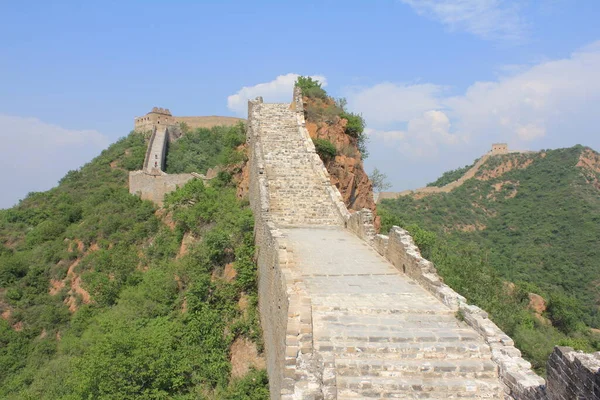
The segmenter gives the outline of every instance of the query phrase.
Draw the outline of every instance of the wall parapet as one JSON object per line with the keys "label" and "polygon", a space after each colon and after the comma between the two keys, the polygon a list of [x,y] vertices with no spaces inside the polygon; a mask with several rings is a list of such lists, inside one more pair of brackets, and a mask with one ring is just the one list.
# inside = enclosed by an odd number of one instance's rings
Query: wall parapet
{"label": "wall parapet", "polygon": [[262,97],[248,103],[248,116],[247,139],[250,148],[249,157],[249,197],[255,220],[255,243],[257,244],[259,301],[259,309],[265,344],[271,399],[311,398],[321,392],[323,361],[314,351],[312,343],[312,309],[311,300],[304,282],[294,267],[294,259],[292,249],[285,236],[275,225],[271,216],[268,191],[268,184],[265,173],[265,165],[259,131],[259,121],[253,116],[262,103]]}
{"label": "wall parapet", "polygon": [[548,392],[550,400],[593,399],[600,399],[600,352],[588,354],[579,351],[575,351],[570,347],[566,347],[556,346],[549,359],[547,367],[548,381]]}
{"label": "wall parapet", "polygon": [[513,340],[488,318],[488,314],[477,306],[469,305],[464,297],[456,292],[443,282],[432,262],[423,258],[409,233],[405,230],[397,226],[392,227],[388,235],[371,235],[374,230],[371,211],[364,209],[353,214],[350,219],[348,229],[367,242],[380,254],[393,264],[396,268],[412,278],[452,310],[456,311],[458,316],[479,333],[490,347],[492,354],[492,360],[498,365],[500,378],[505,386],[506,395],[510,398],[521,400],[541,400],[547,398],[546,394],[545,381],[532,370],[530,363],[521,357],[521,353],[514,345]]}
{"label": "wall parapet", "polygon": [[155,126],[152,130],[152,134],[151,134],[145,155],[143,167],[142,169],[145,170],[148,168],[149,161],[153,143],[155,139],[156,133],[157,128]]}

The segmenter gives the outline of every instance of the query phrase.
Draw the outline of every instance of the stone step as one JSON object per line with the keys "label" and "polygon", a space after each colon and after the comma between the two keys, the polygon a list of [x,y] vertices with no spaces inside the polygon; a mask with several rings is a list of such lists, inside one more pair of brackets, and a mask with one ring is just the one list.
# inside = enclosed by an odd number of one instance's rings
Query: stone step
{"label": "stone step", "polygon": [[386,315],[405,315],[414,314],[425,317],[429,315],[437,316],[438,315],[449,315],[455,317],[456,312],[438,303],[439,307],[432,310],[424,309],[420,307],[410,307],[412,306],[401,307],[392,304],[387,306],[383,304],[376,306],[371,305],[367,306],[355,306],[351,307],[337,306],[328,306],[319,303],[328,303],[327,299],[316,297],[313,297],[313,307],[312,305],[313,314],[322,313],[320,314],[330,313],[333,315]]}
{"label": "stone step", "polygon": [[323,322],[330,322],[348,325],[357,324],[386,327],[392,327],[399,326],[407,329],[424,328],[438,328],[461,327],[465,325],[456,319],[454,313],[440,314],[401,313],[391,314],[384,314],[378,313],[374,315],[368,314],[361,314],[317,311],[313,310],[313,320],[315,324]]}
{"label": "stone step", "polygon": [[406,358],[419,359],[446,359],[483,358],[490,357],[491,353],[488,345],[484,343],[470,342],[426,342],[410,343],[404,342],[382,343],[376,343],[354,342],[348,341],[340,342],[324,340],[322,341],[315,338],[314,346],[317,351],[324,352],[332,352],[340,356],[357,353],[374,354],[393,354],[400,359]]}
{"label": "stone step", "polygon": [[449,379],[396,379],[373,377],[363,378],[338,376],[336,381],[338,398],[442,398],[446,399],[453,398],[473,398],[504,399],[503,388],[497,379],[463,379],[459,378]]}
{"label": "stone step", "polygon": [[409,359],[401,360],[377,359],[358,356],[353,358],[335,358],[336,374],[343,376],[351,376],[401,378],[441,378],[446,379],[459,377],[473,379],[492,379],[498,377],[497,365],[489,359],[481,359],[477,358],[449,360],[413,360]]}
{"label": "stone step", "polygon": [[316,339],[333,341],[337,343],[350,342],[381,343],[424,343],[447,342],[473,342],[482,341],[481,336],[474,331],[469,329],[432,328],[424,330],[408,329],[403,329],[400,327],[390,330],[376,326],[371,327],[351,326],[335,324],[322,324],[314,323],[313,333]]}

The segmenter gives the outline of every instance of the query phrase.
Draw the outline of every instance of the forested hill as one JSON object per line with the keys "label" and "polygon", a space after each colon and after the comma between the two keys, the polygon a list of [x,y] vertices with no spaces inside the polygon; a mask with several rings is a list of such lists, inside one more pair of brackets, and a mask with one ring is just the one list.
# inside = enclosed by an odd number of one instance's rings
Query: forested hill
{"label": "forested hill", "polygon": [[201,129],[189,133],[170,149],[167,169],[171,172],[192,171],[205,172],[206,168],[221,165],[222,172],[207,187],[199,180],[194,180],[167,196],[163,209],[128,193],[128,171],[141,169],[147,144],[144,135],[133,133],[117,142],[80,170],[69,172],[55,189],[42,193],[32,193],[17,206],[0,212],[0,399],[268,399],[268,389],[263,357],[260,327],[257,316],[256,267],[253,261],[253,219],[247,203],[236,197],[235,175],[246,160],[242,145],[245,140],[244,126]]}
{"label": "forested hill", "polygon": [[[600,155],[590,148],[576,146],[571,148],[529,153],[515,153],[490,157],[475,176],[451,192],[424,196],[418,194],[381,202],[379,209],[384,230],[393,224],[408,227],[421,243],[422,250],[434,261],[447,283],[491,313],[493,317],[517,342],[539,369],[546,362],[543,354],[549,352],[555,341],[587,349],[598,348],[597,339],[587,327],[600,328]],[[539,297],[528,293],[542,295],[544,302]]]}

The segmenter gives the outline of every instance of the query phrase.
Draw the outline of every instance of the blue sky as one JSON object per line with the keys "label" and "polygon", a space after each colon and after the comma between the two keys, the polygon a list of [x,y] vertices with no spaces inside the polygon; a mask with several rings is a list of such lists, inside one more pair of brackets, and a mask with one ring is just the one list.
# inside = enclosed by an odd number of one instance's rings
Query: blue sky
{"label": "blue sky", "polygon": [[581,143],[599,150],[600,94],[600,3],[596,0],[465,0],[279,1],[121,1],[95,2],[65,1],[25,1],[4,3],[0,33],[0,135],[3,147],[0,207],[8,207],[31,191],[48,190],[69,170],[82,165],[132,128],[134,116],[143,115],[154,106],[170,108],[175,115],[244,115],[246,98],[263,95],[266,101],[289,101],[295,74],[320,76],[331,96],[347,98],[351,110],[362,113],[367,121],[371,154],[366,163],[368,171],[376,167],[386,173],[397,191],[422,186],[448,169],[468,164],[488,150],[492,142],[502,141],[519,150],[563,147]]}

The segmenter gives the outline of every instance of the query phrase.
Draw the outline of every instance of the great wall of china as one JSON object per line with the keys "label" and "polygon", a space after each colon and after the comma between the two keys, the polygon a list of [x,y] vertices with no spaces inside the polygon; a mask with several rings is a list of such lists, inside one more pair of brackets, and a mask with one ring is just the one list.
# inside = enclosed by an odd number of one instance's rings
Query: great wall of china
{"label": "great wall of china", "polygon": [[149,144],[146,154],[142,170],[129,172],[129,189],[130,193],[138,195],[143,199],[152,201],[158,205],[162,205],[165,194],[169,193],[190,180],[195,178],[207,180],[213,177],[210,171],[206,176],[197,173],[167,174],[165,170],[165,165],[168,143],[178,139],[182,134],[181,124],[185,124],[189,129],[201,128],[208,128],[218,125],[234,125],[244,120],[239,118],[215,116],[201,117],[173,117],[168,109],[155,107],[143,117],[135,117],[134,122],[134,131],[150,134]]}
{"label": "great wall of china", "polygon": [[482,156],[465,174],[458,179],[441,187],[431,186],[424,187],[412,190],[407,190],[400,192],[381,192],[374,195],[376,202],[386,199],[396,199],[403,196],[412,195],[426,196],[431,194],[442,193],[447,193],[461,186],[466,181],[474,177],[482,166],[491,156],[515,153],[533,153],[529,151],[509,151],[506,143],[494,143],[490,151]]}
{"label": "great wall of china", "polygon": [[[305,126],[303,100],[296,88],[292,104],[266,104],[260,98],[249,102],[247,135],[250,176],[249,199],[255,218],[255,236],[259,274],[259,308],[263,330],[271,399],[301,399],[424,398],[434,399],[467,398],[545,400],[600,399],[600,353],[585,354],[566,347],[557,347],[548,362],[547,383],[533,371],[509,337],[487,318],[487,314],[443,283],[432,263],[422,258],[409,233],[395,226],[387,235],[377,235],[374,229],[372,213],[367,209],[350,214],[339,192],[330,182],[328,173],[316,152]],[[153,132],[142,173],[151,175],[164,159],[167,136]],[[162,188],[153,197],[164,195]]]}

